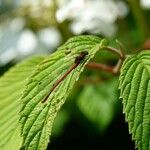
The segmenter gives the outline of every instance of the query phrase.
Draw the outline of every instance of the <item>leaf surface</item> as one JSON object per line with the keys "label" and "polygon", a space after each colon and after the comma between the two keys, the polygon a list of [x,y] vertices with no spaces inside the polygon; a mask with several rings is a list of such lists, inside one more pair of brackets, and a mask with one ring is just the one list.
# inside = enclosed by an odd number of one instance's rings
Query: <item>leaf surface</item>
{"label": "leaf surface", "polygon": [[123,110],[125,114],[126,121],[128,122],[129,126],[129,132],[132,133],[132,138],[134,139],[139,150],[149,150],[150,148],[150,50],[145,50],[147,51],[143,51],[137,55],[134,55],[127,58],[124,63],[121,70],[120,80],[120,84],[119,86],[121,90],[121,91],[120,95],[123,100]]}
{"label": "leaf surface", "polygon": [[[26,89],[24,92],[22,99],[23,103],[21,111],[21,116],[20,120],[22,124],[23,146],[25,149],[34,150],[45,150],[49,141],[49,136],[50,138],[53,122],[55,117],[58,111],[64,103],[69,94],[84,68],[91,58],[93,58],[97,51],[101,48],[106,46],[107,44],[106,40],[103,40],[95,36],[77,36],[69,40],[54,53],[51,55],[41,63],[32,75],[26,85]],[[54,85],[61,77],[65,75],[68,70],[75,64],[75,59],[80,56],[82,51],[87,51],[88,53],[82,61],[62,80],[54,90],[50,93]],[[45,97],[47,97],[44,102]]]}
{"label": "leaf surface", "polygon": [[32,71],[39,62],[43,60],[44,57],[34,57],[34,58],[24,61],[11,69],[0,78],[0,149],[3,150],[7,150],[9,149],[14,150],[19,149],[19,148],[21,145],[22,139],[20,135],[21,133],[21,129],[19,125],[19,117],[20,103],[21,105],[20,101],[21,95],[26,82],[26,78],[30,75]]}

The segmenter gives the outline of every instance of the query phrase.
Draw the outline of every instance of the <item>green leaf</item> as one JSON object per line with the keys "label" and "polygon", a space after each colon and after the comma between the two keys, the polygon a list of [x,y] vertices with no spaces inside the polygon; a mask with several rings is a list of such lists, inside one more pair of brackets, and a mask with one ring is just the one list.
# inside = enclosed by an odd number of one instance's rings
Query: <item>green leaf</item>
{"label": "green leaf", "polygon": [[20,108],[20,98],[24,87],[26,82],[26,78],[30,75],[35,66],[41,61],[42,61],[44,57],[37,57],[30,59],[23,62],[17,65],[11,69],[5,74],[0,78],[0,149],[3,150],[9,150],[7,149],[15,150],[20,148],[22,140],[22,137],[20,137],[21,129],[19,126],[19,115],[18,115]]}
{"label": "green leaf", "polygon": [[110,80],[103,83],[101,83],[94,85],[87,85],[83,90],[79,96],[77,103],[80,110],[97,128],[100,132],[106,131],[105,130],[111,122],[116,112],[115,108],[117,108],[114,106],[118,105],[118,80],[116,79],[112,79],[114,80]]}
{"label": "green leaf", "polygon": [[150,52],[148,49],[147,51],[143,51],[137,55],[134,55],[127,58],[124,63],[121,70],[120,81],[121,97],[123,100],[123,110],[125,114],[126,121],[128,122],[129,126],[129,132],[132,133],[132,137],[135,141],[137,147],[138,146],[139,150],[149,150],[150,146]]}
{"label": "green leaf", "polygon": [[[20,120],[22,124],[23,146],[25,149],[34,150],[45,150],[49,141],[49,137],[51,134],[52,127],[54,119],[58,111],[64,103],[66,99],[71,91],[74,85],[78,79],[80,74],[83,70],[85,66],[100,48],[107,45],[107,41],[94,36],[78,36],[69,40],[54,53],[42,62],[37,68],[34,73],[30,78],[26,85],[26,89],[24,92],[22,99],[23,103],[21,111],[21,116]],[[78,66],[69,73],[59,85],[55,88],[53,92],[49,95],[54,84],[75,64],[75,60],[83,51],[87,51],[88,53]],[[48,99],[44,102],[43,101],[48,95]]]}

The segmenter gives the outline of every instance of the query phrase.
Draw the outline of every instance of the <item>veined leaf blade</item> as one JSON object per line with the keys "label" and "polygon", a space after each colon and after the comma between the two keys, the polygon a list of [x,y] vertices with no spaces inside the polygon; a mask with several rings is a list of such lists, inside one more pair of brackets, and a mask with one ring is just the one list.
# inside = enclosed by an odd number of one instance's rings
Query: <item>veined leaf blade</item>
{"label": "veined leaf blade", "polygon": [[[93,58],[95,54],[98,50],[104,46],[108,43],[106,41],[94,36],[79,36],[74,38],[73,38],[68,41],[62,46],[57,51],[42,62],[31,77],[26,86],[26,90],[24,92],[22,99],[23,103],[21,111],[21,118],[20,118],[22,125],[22,134],[24,138],[23,145],[26,149],[35,150],[33,149],[41,150],[45,150],[47,146],[51,132],[53,121],[58,111],[61,107],[65,101],[72,89],[75,83],[78,79],[80,74],[83,70],[85,66],[91,58]],[[49,96],[47,100],[43,103],[42,101],[49,93],[53,86],[69,69],[73,65],[75,60],[83,51],[87,51],[88,53],[78,66],[69,73],[66,77],[55,89]]]}
{"label": "veined leaf blade", "polygon": [[26,82],[26,78],[31,74],[32,70],[34,70],[35,66],[44,59],[44,55],[42,58],[42,56],[40,57],[36,57],[26,60],[21,63],[18,64],[14,67],[5,73],[0,79],[0,149],[3,150],[9,150],[7,149],[15,150],[20,148],[21,147],[22,137],[20,136],[21,134],[21,129],[19,125],[19,120],[20,102],[20,98],[24,87]]}
{"label": "veined leaf blade", "polygon": [[129,126],[129,132],[132,133],[132,137],[135,141],[136,145],[136,147],[137,145],[139,150],[149,150],[150,146],[150,95],[150,51],[146,50],[136,55],[131,56],[126,59],[122,67],[121,72],[120,79],[120,83],[119,88],[120,86],[121,93],[120,95],[123,100],[123,110],[125,114],[126,121],[128,122]]}

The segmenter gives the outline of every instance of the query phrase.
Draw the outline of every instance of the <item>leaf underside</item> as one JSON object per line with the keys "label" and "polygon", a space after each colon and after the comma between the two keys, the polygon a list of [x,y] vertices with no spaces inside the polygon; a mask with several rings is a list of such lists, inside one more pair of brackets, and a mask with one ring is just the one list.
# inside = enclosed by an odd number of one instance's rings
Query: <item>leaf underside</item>
{"label": "leaf underside", "polygon": [[132,133],[132,139],[135,140],[135,143],[139,150],[149,150],[150,148],[150,50],[145,50],[147,51],[143,51],[137,55],[131,56],[125,60],[121,70],[120,80],[120,84],[119,87],[121,90],[121,97],[123,100],[123,110],[125,114],[126,121],[128,122],[129,128],[129,132]]}
{"label": "leaf underside", "polygon": [[[72,89],[75,83],[78,79],[81,72],[83,71],[84,67],[88,62],[95,54],[99,49],[99,48],[104,46],[105,42],[99,38],[94,36],[79,36],[71,39],[62,46],[54,53],[48,57],[40,64],[32,75],[29,79],[28,83],[26,84],[26,88],[22,97],[23,104],[21,111],[21,116],[20,120],[22,125],[23,145],[24,148],[30,150],[45,150],[49,141],[49,137],[51,133],[53,121],[58,111],[61,107],[65,101]],[[77,67],[73,70],[67,76],[55,89],[49,96],[47,100],[43,103],[42,101],[49,93],[53,86],[68,70],[74,63],[76,57],[79,56],[82,51],[87,51],[88,54]]]}
{"label": "leaf underside", "polygon": [[44,56],[42,57],[35,57],[31,59],[24,61],[11,69],[5,74],[0,78],[0,150],[7,150],[9,149],[14,150],[19,149],[19,146],[21,146],[21,142],[22,138],[20,136],[21,133],[19,127],[18,123],[19,119],[19,115],[18,114],[20,110],[20,100],[21,94],[25,85],[26,79],[29,76],[36,65],[43,60]]}

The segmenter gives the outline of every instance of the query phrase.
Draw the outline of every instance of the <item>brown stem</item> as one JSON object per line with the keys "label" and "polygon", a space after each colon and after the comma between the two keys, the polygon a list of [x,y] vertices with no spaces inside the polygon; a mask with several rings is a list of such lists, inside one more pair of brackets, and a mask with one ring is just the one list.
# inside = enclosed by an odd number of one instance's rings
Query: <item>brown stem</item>
{"label": "brown stem", "polygon": [[107,47],[104,49],[112,52],[118,55],[120,59],[124,59],[125,56],[122,50],[121,51],[121,47],[119,50],[115,48],[111,47],[107,46],[109,47]]}
{"label": "brown stem", "polygon": [[116,66],[112,67],[102,64],[93,63],[86,65],[89,67],[103,70],[114,74],[118,74],[120,71],[121,66],[123,62],[126,57],[126,56],[123,50],[123,46],[122,43],[120,43],[117,39],[116,41],[117,45],[118,43],[119,49],[113,48],[114,47],[109,47],[109,46],[104,48],[104,49],[112,52],[118,55],[119,57],[118,64],[117,62]]}
{"label": "brown stem", "polygon": [[116,65],[117,66],[110,66],[103,64],[99,63],[91,62],[86,65],[86,67],[96,69],[102,70],[113,74],[115,75],[119,73],[120,72],[121,64],[122,66],[122,61],[120,58],[118,62]]}
{"label": "brown stem", "polygon": [[123,62],[121,59],[119,59],[117,64],[116,65],[113,69],[113,73],[116,74],[118,74],[120,71],[121,66]]}
{"label": "brown stem", "polygon": [[87,64],[86,67],[91,68],[103,70],[110,73],[115,74],[116,74],[114,71],[113,67],[108,66],[104,64],[97,63],[93,62],[91,62]]}
{"label": "brown stem", "polygon": [[124,52],[124,45],[118,40],[116,40],[116,42],[119,47],[120,54],[120,58],[124,60],[126,56]]}

